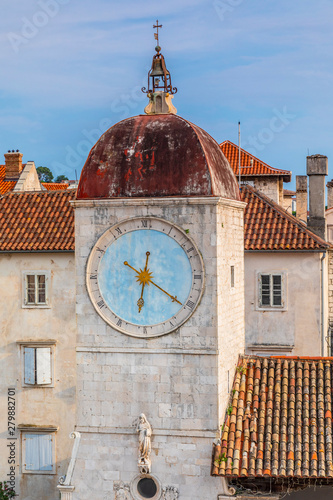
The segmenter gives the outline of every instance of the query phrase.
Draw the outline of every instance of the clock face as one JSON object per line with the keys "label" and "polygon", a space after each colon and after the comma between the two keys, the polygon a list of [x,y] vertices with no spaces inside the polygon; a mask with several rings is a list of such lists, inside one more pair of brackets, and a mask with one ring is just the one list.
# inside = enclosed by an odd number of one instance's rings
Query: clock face
{"label": "clock face", "polygon": [[187,320],[194,311],[200,300],[204,284],[204,271],[202,259],[196,246],[183,230],[166,221],[158,218],[137,218],[124,221],[108,229],[99,239],[90,254],[87,266],[87,286],[89,295],[96,310],[103,319],[114,328],[128,335],[145,338],[163,335],[175,330]]}

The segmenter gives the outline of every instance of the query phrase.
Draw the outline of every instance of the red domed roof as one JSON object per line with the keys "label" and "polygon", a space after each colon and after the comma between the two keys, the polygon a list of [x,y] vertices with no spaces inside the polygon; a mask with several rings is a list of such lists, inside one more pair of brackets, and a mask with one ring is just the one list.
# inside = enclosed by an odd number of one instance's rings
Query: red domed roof
{"label": "red domed roof", "polygon": [[238,187],[234,173],[216,141],[207,133],[195,125],[176,115],[170,114],[160,114],[156,115],[141,115],[126,119],[118,123],[105,132],[92,149],[82,170],[77,193],[77,199],[93,199],[121,197],[205,196],[219,196],[236,200],[240,199]]}

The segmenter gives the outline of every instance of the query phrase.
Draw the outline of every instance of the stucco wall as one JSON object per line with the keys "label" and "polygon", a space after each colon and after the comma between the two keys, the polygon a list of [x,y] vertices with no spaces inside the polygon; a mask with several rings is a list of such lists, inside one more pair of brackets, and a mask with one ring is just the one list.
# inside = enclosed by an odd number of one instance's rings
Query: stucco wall
{"label": "stucco wall", "polygon": [[[305,252],[291,253],[283,253],[245,252],[245,292],[246,344],[248,352],[250,347],[255,345],[268,346],[267,353],[274,346],[290,346],[281,350],[281,354],[288,354],[304,356],[321,356],[321,276],[320,253]],[[285,272],[286,298],[286,310],[282,311],[278,309],[269,311],[258,310],[258,272]],[[254,346],[251,352],[257,352]],[[274,351],[277,355],[280,351]]]}
{"label": "stucco wall", "polygon": [[278,177],[271,176],[261,176],[254,179],[254,184],[255,188],[277,203],[281,203],[283,198],[283,188],[281,196],[281,186]]}
{"label": "stucco wall", "polygon": [[[138,437],[135,431],[135,422],[141,412],[145,413],[153,428],[152,447],[152,473],[157,475],[163,486],[172,485],[177,487],[183,500],[210,500],[223,492],[222,481],[210,477],[212,444],[224,414],[228,388],[228,370],[230,374],[230,387],[238,355],[244,348],[243,253],[243,204],[210,198],[192,199],[177,199],[113,200],[102,202],[76,202],[76,244],[78,343],[78,401],[77,416],[78,430],[83,434],[73,480],[75,500],[109,499],[117,480],[129,484],[138,473]],[[100,235],[114,223],[135,216],[152,216],[161,217],[178,225],[194,240],[202,255],[205,267],[205,290],[199,306],[189,320],[176,331],[158,338],[144,339],[130,337],[113,329],[99,317],[92,305],[86,291],[86,262],[91,249]],[[235,265],[235,289],[230,293],[230,265]]]}
{"label": "stucco wall", "polygon": [[[10,441],[15,442],[15,461],[16,489],[21,500],[55,500],[60,498],[56,488],[58,477],[66,472],[72,446],[68,436],[74,428],[75,406],[75,296],[74,254],[13,253],[0,255],[1,294],[3,306],[0,310],[1,340],[1,369],[0,388],[2,412],[0,418],[1,431],[0,480],[5,480],[10,468],[8,463],[7,398],[8,388],[14,387],[16,408],[15,421],[16,429],[19,424],[49,426],[58,426],[59,430],[56,434],[56,475],[21,474],[21,438],[20,431],[16,430]],[[22,387],[22,357],[18,340],[56,340],[54,363],[54,387]],[[50,307],[42,309],[38,308],[22,308],[22,271],[50,271],[49,290]]]}

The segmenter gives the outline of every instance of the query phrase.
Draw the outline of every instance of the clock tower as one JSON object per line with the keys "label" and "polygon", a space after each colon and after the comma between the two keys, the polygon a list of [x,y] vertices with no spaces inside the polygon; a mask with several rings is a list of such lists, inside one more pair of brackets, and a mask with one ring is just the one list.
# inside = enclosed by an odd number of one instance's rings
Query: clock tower
{"label": "clock tower", "polygon": [[158,42],[146,90],[149,101],[144,114],[123,120],[106,131],[92,149],[82,171],[75,203],[77,299],[77,429],[81,437],[72,483],[72,499],[79,500],[133,499],[212,500],[227,492],[221,478],[210,477],[212,446],[223,420],[235,366],[239,355],[244,350],[243,209],[235,177],[217,143],[202,129],[177,115],[171,100],[175,91]]}

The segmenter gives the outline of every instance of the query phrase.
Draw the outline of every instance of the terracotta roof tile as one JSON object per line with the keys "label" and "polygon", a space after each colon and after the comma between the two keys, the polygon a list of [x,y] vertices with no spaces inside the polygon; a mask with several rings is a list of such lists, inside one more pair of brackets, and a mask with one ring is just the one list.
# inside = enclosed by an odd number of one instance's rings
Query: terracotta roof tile
{"label": "terracotta roof tile", "polygon": [[0,165],[0,195],[2,195],[11,190],[14,188],[17,181],[6,181],[5,178],[5,165]]}
{"label": "terracotta roof tile", "polygon": [[68,188],[69,184],[65,183],[42,183],[43,186],[49,191],[60,190],[64,190]]}
{"label": "terracotta roof tile", "polygon": [[213,475],[242,478],[253,477],[300,478],[333,478],[332,435],[333,431],[332,414],[332,396],[333,358],[241,357],[237,366],[230,402],[219,442],[214,445],[212,471]]}
{"label": "terracotta roof tile", "polygon": [[241,198],[247,205],[245,209],[244,220],[244,238],[245,250],[249,251],[257,250],[274,251],[287,250],[318,250],[332,246],[326,242],[312,232],[308,230],[306,226],[279,205],[267,197],[250,186],[242,186]]}
{"label": "terracotta roof tile", "polygon": [[[0,165],[0,195],[3,195],[12,190],[13,190],[16,184],[17,180],[13,180],[7,181],[5,179],[5,165]],[[65,183],[42,183],[43,186],[48,190],[64,190],[68,188],[69,184]],[[25,165],[24,163],[23,168]]]}
{"label": "terracotta roof tile", "polygon": [[[265,163],[241,148],[241,176],[282,176],[285,182],[290,182],[291,178],[291,171],[274,168]],[[225,141],[219,145],[230,164],[236,176],[239,176],[239,156],[238,147],[230,141]]]}
{"label": "terracotta roof tile", "polygon": [[0,199],[0,252],[23,251],[74,251],[74,212],[69,201],[75,198],[76,190],[64,191],[22,192],[17,193],[9,192]]}

